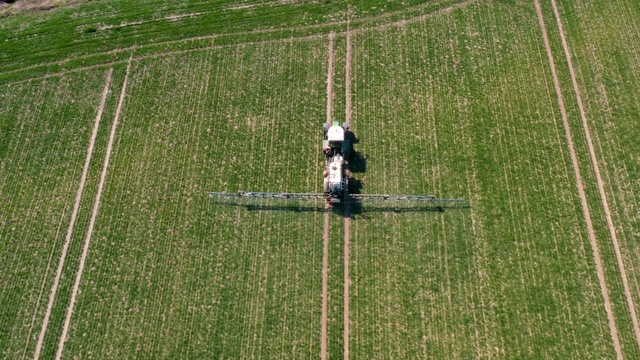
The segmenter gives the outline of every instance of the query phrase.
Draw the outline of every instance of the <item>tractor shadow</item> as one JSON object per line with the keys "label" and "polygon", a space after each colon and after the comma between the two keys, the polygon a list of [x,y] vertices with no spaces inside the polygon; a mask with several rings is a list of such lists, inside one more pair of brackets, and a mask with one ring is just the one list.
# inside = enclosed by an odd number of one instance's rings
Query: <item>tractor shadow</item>
{"label": "tractor shadow", "polygon": [[345,159],[348,161],[348,168],[351,173],[365,173],[367,168],[367,156],[355,150],[355,145],[359,143],[360,141],[352,131],[349,130],[345,132],[345,140],[349,140],[352,148]]}
{"label": "tractor shadow", "polygon": [[447,211],[451,211],[469,209],[470,205],[446,205],[424,204],[420,203],[405,205],[393,205],[388,203],[372,201],[373,202],[364,202],[353,199],[346,203],[338,204],[334,204],[331,210],[336,214],[345,218],[349,218],[353,220],[363,219],[368,220],[370,215],[377,213],[443,213]]}
{"label": "tractor shadow", "polygon": [[358,174],[362,173],[366,173],[367,169],[367,155],[353,150],[347,155],[348,168],[352,174],[356,173]]}

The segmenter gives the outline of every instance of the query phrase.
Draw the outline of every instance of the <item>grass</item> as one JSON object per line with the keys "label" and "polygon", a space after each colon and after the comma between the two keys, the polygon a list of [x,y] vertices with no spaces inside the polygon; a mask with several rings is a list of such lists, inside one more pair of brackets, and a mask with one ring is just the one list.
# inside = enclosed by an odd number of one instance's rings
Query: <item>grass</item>
{"label": "grass", "polygon": [[[63,356],[100,358],[215,357],[310,358],[320,353],[323,204],[289,208],[274,200],[253,203],[251,209],[210,201],[205,192],[238,190],[320,192],[320,126],[325,118],[328,32],[335,31],[333,116],[340,121],[345,115],[345,29],[353,30],[352,128],[361,141],[355,147],[366,159],[366,168],[356,174],[364,193],[410,193],[465,198],[471,207],[436,211],[428,206],[395,211],[392,207],[366,207],[351,220],[350,355],[361,358],[459,358],[482,357],[551,358],[612,358],[615,354],[541,31],[532,1],[474,1],[450,8],[456,1],[295,2],[246,4],[238,2],[132,2],[99,1],[52,11],[5,16],[0,24],[0,99],[0,280],[0,346],[3,358],[31,358],[43,319],[107,69],[114,71],[82,202],[44,344],[43,358],[54,357],[69,301],[127,62],[132,61],[131,73],[97,219]],[[638,304],[637,192],[637,64],[637,10],[629,0],[559,4],[634,300]],[[541,1],[583,177],[624,357],[639,357],[633,331],[569,73],[549,0]],[[343,355],[344,230],[342,217],[334,211],[330,228],[328,355],[333,359]]]}
{"label": "grass", "polygon": [[[638,110],[638,89],[636,79],[639,73],[635,59],[639,56],[637,47],[628,45],[635,43],[639,26],[637,19],[638,10],[633,2],[618,1],[609,3],[599,3],[591,5],[557,2],[569,46],[578,84],[584,104],[587,121],[593,141],[616,236],[620,244],[621,258],[625,269],[636,314],[638,314],[638,271],[637,266],[638,250],[635,240],[640,224],[636,209],[639,185],[630,179],[638,178],[637,143],[631,140],[639,135],[633,119]],[[608,270],[613,284],[613,292],[622,296],[623,290],[622,281],[611,241],[609,230],[602,232],[601,236],[604,240],[603,253],[610,258]],[[606,223],[603,208],[603,199],[599,196],[593,196],[590,203],[593,212],[599,215],[599,222]],[[631,310],[621,297],[616,311],[625,314]],[[584,150],[582,163],[588,170],[594,166]],[[626,347],[637,350],[639,344],[631,339]],[[582,129],[581,120],[576,116],[575,128]],[[549,21],[556,21],[551,12],[547,10]],[[632,335],[631,324],[623,324],[628,330]],[[596,183],[592,175],[591,182]]]}
{"label": "grass", "polygon": [[[360,357],[470,357],[509,356],[533,358],[548,357],[608,357],[613,351],[601,297],[579,203],[575,202],[575,182],[555,100],[552,96],[551,80],[535,18],[500,4],[483,4],[469,7],[432,20],[385,31],[358,34],[354,54],[356,83],[353,124],[362,140],[360,150],[367,155],[367,171],[363,178],[366,193],[435,193],[444,197],[460,196],[470,200],[471,209],[467,212],[379,214],[357,223],[353,265],[356,278],[353,300],[356,315],[352,342]],[[616,318],[621,325],[629,320],[621,311]],[[632,343],[625,337],[629,354],[635,354]]]}
{"label": "grass", "polygon": [[[269,357],[287,353],[292,357],[307,357],[319,352],[320,287],[322,218],[319,212],[248,211],[234,206],[214,205],[205,195],[210,189],[268,188],[286,191],[302,191],[317,174],[304,165],[319,160],[315,147],[304,146],[322,136],[319,132],[298,132],[324,112],[325,41],[254,45],[232,52],[209,51],[190,58],[178,56],[136,63],[124,112],[91,251],[78,304],[65,353],[103,357],[140,356],[180,356]],[[97,315],[104,319],[99,326],[88,320]],[[123,332],[121,326],[132,330]]]}
{"label": "grass", "polygon": [[21,357],[27,349],[31,349],[38,334],[69,223],[95,117],[106,76],[105,71],[97,70],[80,74],[27,83],[18,86],[2,88],[3,114],[2,150],[0,154],[0,192],[2,200],[2,209],[0,213],[0,236],[3,244],[1,252],[2,263],[0,299],[3,328],[0,346],[5,357]]}
{"label": "grass", "polygon": [[[402,4],[379,0],[375,0],[359,3],[351,3],[345,0],[330,2],[254,2],[254,7],[238,8],[239,2],[217,1],[200,2],[182,1],[168,3],[160,1],[149,1],[133,3],[120,0],[87,3],[80,7],[63,7],[54,11],[31,14],[20,14],[5,18],[0,25],[4,50],[0,58],[0,72],[17,71],[20,77],[32,77],[35,73],[51,72],[59,66],[53,62],[65,62],[70,58],[82,56],[84,66],[117,60],[113,55],[94,58],[94,54],[108,52],[124,48],[152,46],[157,43],[174,42],[189,38],[232,33],[244,33],[243,38],[250,37],[253,32],[276,32],[279,37],[295,36],[294,28],[304,33],[322,31],[326,33],[337,25],[345,26],[348,18],[356,24],[371,17],[380,16],[387,17],[386,13],[399,11],[404,7],[413,5],[418,12],[425,9],[424,1],[406,1]],[[451,2],[451,0],[426,2],[428,6]],[[49,64],[40,69],[31,67],[42,67],[42,64]]]}

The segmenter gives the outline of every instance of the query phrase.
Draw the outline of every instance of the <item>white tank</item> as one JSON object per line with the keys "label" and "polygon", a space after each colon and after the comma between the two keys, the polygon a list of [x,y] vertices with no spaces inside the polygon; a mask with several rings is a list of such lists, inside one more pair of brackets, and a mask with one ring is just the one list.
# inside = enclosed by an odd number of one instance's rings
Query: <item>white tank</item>
{"label": "white tank", "polygon": [[337,155],[332,158],[332,160],[327,166],[325,180],[325,192],[332,192],[343,193],[343,177],[344,158],[340,155]]}

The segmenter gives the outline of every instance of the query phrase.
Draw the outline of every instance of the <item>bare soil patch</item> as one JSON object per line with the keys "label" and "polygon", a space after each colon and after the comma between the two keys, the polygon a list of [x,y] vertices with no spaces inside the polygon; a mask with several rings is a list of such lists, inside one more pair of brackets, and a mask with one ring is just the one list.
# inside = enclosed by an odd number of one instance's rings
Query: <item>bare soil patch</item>
{"label": "bare soil patch", "polygon": [[61,6],[71,6],[87,1],[85,0],[0,0],[0,15],[5,15],[19,13],[38,11],[49,11]]}

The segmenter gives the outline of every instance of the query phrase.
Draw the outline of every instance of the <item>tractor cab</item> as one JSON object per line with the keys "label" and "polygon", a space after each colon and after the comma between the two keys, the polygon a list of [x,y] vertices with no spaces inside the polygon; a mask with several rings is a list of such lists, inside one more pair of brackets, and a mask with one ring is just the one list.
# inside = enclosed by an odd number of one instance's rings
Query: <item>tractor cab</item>
{"label": "tractor cab", "polygon": [[349,124],[345,122],[341,127],[339,121],[334,121],[330,126],[329,123],[325,123],[323,129],[324,133],[323,150],[327,156],[332,156],[338,154],[346,154],[350,151],[351,145],[349,140],[345,140],[345,134],[349,129]]}

